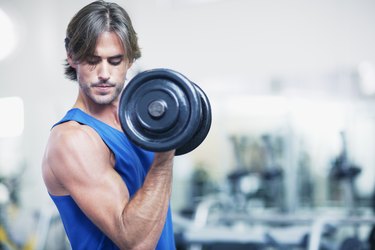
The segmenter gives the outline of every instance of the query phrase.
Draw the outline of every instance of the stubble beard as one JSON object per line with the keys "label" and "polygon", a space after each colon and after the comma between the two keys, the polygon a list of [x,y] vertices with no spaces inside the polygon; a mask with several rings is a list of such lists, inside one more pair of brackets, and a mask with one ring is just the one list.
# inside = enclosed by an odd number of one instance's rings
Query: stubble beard
{"label": "stubble beard", "polygon": [[83,84],[79,83],[79,85],[83,92],[93,103],[101,105],[106,105],[111,104],[117,100],[124,86],[124,84],[114,84],[113,89],[110,93],[104,95],[96,94],[93,85],[96,85],[94,84]]}

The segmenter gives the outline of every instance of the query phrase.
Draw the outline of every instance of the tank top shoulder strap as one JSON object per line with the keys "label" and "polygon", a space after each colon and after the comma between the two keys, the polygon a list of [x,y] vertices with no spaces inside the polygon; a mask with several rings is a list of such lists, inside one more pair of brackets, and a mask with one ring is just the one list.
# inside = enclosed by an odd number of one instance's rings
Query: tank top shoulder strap
{"label": "tank top shoulder strap", "polygon": [[53,127],[68,121],[76,121],[79,123],[87,125],[93,125],[91,124],[94,118],[85,113],[81,110],[77,108],[72,108],[74,109],[70,109],[62,119],[58,122],[53,125]]}
{"label": "tank top shoulder strap", "polygon": [[53,125],[53,127],[54,127],[65,122],[71,121],[75,121],[81,124],[90,126],[91,127],[99,134],[106,143],[111,144],[107,146],[111,146],[116,144],[117,143],[113,143],[108,139],[111,138],[120,138],[120,140],[125,140],[127,144],[128,143],[129,143],[125,136],[123,132],[113,127],[112,127],[105,123],[88,114],[77,108],[72,108],[74,109],[69,110],[63,118],[58,122]]}

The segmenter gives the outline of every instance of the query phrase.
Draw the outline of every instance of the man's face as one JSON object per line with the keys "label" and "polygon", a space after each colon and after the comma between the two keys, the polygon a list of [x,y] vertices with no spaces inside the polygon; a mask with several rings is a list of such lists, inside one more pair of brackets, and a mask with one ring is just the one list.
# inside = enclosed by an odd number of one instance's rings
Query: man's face
{"label": "man's face", "polygon": [[127,71],[131,65],[128,60],[120,39],[114,32],[103,32],[98,38],[95,51],[93,55],[89,55],[85,61],[77,63],[73,62],[68,56],[68,61],[72,67],[76,69],[78,82],[79,83],[81,95],[88,101],[98,104],[111,104],[116,100],[123,89]]}

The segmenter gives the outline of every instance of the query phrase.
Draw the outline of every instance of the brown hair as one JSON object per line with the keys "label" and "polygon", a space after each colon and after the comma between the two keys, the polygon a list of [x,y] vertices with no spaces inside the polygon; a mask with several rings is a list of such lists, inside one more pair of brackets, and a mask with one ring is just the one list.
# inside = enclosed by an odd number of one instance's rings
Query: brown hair
{"label": "brown hair", "polygon": [[[77,62],[83,61],[90,55],[94,53],[98,37],[104,32],[109,31],[117,34],[122,42],[128,58],[131,63],[142,56],[138,44],[137,34],[134,29],[130,18],[127,12],[117,4],[103,1],[95,1],[82,8],[71,20],[67,28],[65,42],[65,47],[67,52],[72,59]],[[77,80],[76,70],[69,65],[66,59],[65,70],[65,74],[68,79]]]}

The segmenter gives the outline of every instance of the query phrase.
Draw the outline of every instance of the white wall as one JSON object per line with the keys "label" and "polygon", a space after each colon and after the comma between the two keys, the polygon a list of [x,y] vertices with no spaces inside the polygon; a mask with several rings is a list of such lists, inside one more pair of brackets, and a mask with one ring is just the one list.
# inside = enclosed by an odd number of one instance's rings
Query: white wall
{"label": "white wall", "polygon": [[[240,93],[245,96],[257,93],[267,94],[269,90],[269,81],[276,77],[281,78],[318,76],[344,68],[354,68],[364,60],[375,62],[375,14],[375,2],[371,0],[334,0],[330,1],[286,0],[282,1],[270,0],[226,0],[189,4],[187,0],[131,0],[118,2],[128,9],[138,33],[143,56],[136,65],[142,69],[160,67],[173,68],[185,74],[202,87],[209,96],[213,106],[214,121],[211,134],[202,147],[188,157],[195,158],[199,161],[206,161],[220,172],[227,168],[231,161],[224,128],[226,122],[238,123],[241,121],[227,119],[222,106]],[[13,96],[21,96],[25,103],[25,129],[22,139],[22,149],[18,154],[26,159],[27,169],[22,197],[26,206],[37,206],[48,202],[40,174],[41,159],[50,126],[61,117],[72,104],[76,94],[75,83],[64,79],[62,65],[64,57],[64,49],[63,42],[66,25],[77,10],[91,1],[60,0],[16,0],[10,1],[0,0],[0,7],[8,13],[14,21],[19,39],[16,51],[0,63],[0,97]],[[207,157],[207,151],[211,152],[219,157]]]}

